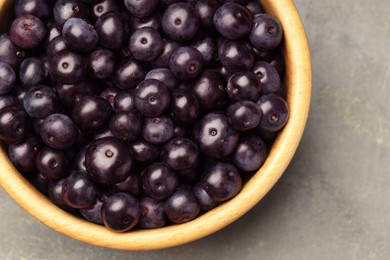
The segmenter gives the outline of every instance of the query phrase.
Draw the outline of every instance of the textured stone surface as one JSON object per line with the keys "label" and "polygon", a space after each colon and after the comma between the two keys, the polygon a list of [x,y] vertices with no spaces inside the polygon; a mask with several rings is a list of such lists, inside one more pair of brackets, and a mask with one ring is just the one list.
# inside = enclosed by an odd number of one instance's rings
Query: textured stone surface
{"label": "textured stone surface", "polygon": [[0,189],[0,259],[9,259],[191,259],[359,259],[388,259],[390,252],[390,169],[389,165],[390,153],[390,51],[389,47],[390,31],[390,1],[376,0],[330,0],[326,1],[296,0],[296,4],[304,21],[311,48],[314,74],[312,108],[305,134],[297,154],[284,176],[262,202],[241,219],[223,230],[191,244],[175,248],[150,252],[128,252],[105,249],[87,245],[54,232],[31,217],[20,208]]}

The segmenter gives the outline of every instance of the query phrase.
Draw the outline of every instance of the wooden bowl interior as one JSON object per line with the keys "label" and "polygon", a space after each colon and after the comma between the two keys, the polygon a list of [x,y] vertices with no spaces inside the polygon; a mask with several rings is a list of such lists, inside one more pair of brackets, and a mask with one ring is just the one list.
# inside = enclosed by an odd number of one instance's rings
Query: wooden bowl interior
{"label": "wooden bowl interior", "polygon": [[[3,188],[17,203],[38,220],[57,231],[75,239],[88,243],[104,247],[129,250],[150,250],[175,246],[187,243],[206,236],[219,230],[233,222],[247,212],[263,198],[274,185],[288,166],[297,148],[303,133],[309,110],[311,94],[311,65],[309,49],[304,29],[294,3],[290,0],[260,0],[266,11],[279,19],[284,29],[284,54],[286,62],[285,83],[287,90],[287,99],[290,111],[289,121],[277,138],[266,161],[259,171],[246,183],[242,190],[236,197],[213,210],[202,215],[193,221],[179,225],[174,225],[154,230],[137,230],[126,233],[114,233],[101,226],[93,224],[78,218],[60,209],[50,202],[48,198],[39,192],[14,168],[3,148],[0,151],[0,183]],[[0,28],[3,32],[9,23],[11,13],[10,8],[12,4],[12,0],[0,0]]]}

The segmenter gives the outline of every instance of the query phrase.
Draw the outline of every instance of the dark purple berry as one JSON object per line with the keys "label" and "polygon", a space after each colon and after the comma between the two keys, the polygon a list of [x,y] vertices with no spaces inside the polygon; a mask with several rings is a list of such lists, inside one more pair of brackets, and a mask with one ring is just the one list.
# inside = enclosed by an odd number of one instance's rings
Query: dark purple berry
{"label": "dark purple berry", "polygon": [[145,140],[154,144],[161,144],[166,142],[170,140],[173,136],[174,124],[170,117],[169,117],[165,115],[161,115],[163,116],[152,118],[145,118],[144,121],[143,126],[142,135]]}
{"label": "dark purple berry", "polygon": [[13,90],[16,80],[16,76],[15,72],[12,67],[8,64],[1,61],[0,62],[0,95],[3,95],[8,93],[12,91],[10,90]]}
{"label": "dark purple berry", "polygon": [[140,82],[144,80],[145,77],[148,72],[148,66],[140,61],[129,59],[128,60],[119,65],[115,71],[114,70],[113,81],[116,86],[121,89],[132,89],[136,87]]}
{"label": "dark purple berry", "polygon": [[238,142],[239,137],[239,133],[231,126],[228,119],[225,115],[221,113],[217,113],[213,112],[206,115],[200,121],[196,126],[194,135],[194,139],[198,145],[201,153],[213,157],[219,158],[227,156],[232,153],[236,146]]}
{"label": "dark purple berry", "polygon": [[124,45],[128,38],[126,25],[124,21],[118,12],[108,12],[99,17],[95,25],[96,30],[98,34],[99,38],[100,45],[105,48],[112,50],[120,49]]}
{"label": "dark purple berry", "polygon": [[196,48],[192,47],[180,47],[174,51],[171,56],[169,63],[169,67],[173,74],[180,80],[189,80],[194,78],[202,72],[204,64],[203,56]]}
{"label": "dark purple berry", "polygon": [[66,84],[73,84],[81,82],[84,78],[86,73],[86,65],[85,58],[75,52],[65,49],[55,54],[51,61],[50,68],[51,66],[51,74],[54,79],[58,82]]}
{"label": "dark purple berry", "polygon": [[240,131],[247,131],[255,128],[259,125],[262,115],[262,111],[255,102],[246,100],[242,101],[239,101],[230,105],[228,109],[228,115],[229,121],[234,128]]}
{"label": "dark purple berry", "polygon": [[140,199],[141,217],[138,224],[141,228],[147,229],[160,228],[166,225],[167,220],[164,211],[164,203],[151,198],[146,196],[145,196]]}
{"label": "dark purple berry", "polygon": [[73,172],[67,177],[63,183],[62,192],[62,196],[65,203],[72,208],[77,209],[89,208],[93,206],[96,200],[97,193],[97,189],[95,183],[91,181],[88,177],[86,173],[82,172]]}
{"label": "dark purple berry", "polygon": [[22,108],[15,106],[9,106],[11,107],[6,107],[0,110],[0,140],[6,143],[16,143],[21,141],[27,136],[28,132],[27,121],[28,117]]}
{"label": "dark purple berry", "polygon": [[30,117],[35,118],[45,118],[51,114],[57,113],[59,109],[58,102],[58,98],[55,89],[42,85],[38,85],[40,86],[33,87],[28,90],[27,91],[23,99],[23,105],[25,110],[29,115]]}
{"label": "dark purple berry", "polygon": [[133,15],[137,17],[145,17],[151,14],[157,9],[159,2],[159,0],[124,0],[125,7],[126,7],[129,12]]}
{"label": "dark purple berry", "polygon": [[236,3],[226,3],[219,7],[215,13],[213,19],[214,25],[217,30],[220,34],[226,38],[234,40],[242,38],[246,36],[250,32],[252,24],[253,16],[251,12],[248,9],[241,5]]}
{"label": "dark purple berry", "polygon": [[135,104],[138,111],[143,115],[149,117],[156,117],[164,113],[167,108],[168,108],[170,100],[170,95],[168,87],[165,84],[158,80],[152,79],[146,79],[140,83],[137,87],[135,91]]}
{"label": "dark purple berry", "polygon": [[128,176],[133,166],[133,158],[127,146],[122,142],[112,137],[105,137],[92,142],[87,149],[85,161],[87,172],[95,182],[109,185],[124,181]]}
{"label": "dark purple berry", "polygon": [[203,173],[201,184],[203,188],[212,199],[216,201],[220,202],[228,200],[238,194],[241,189],[242,185],[242,181],[239,172],[236,167],[229,163],[217,162],[207,167]]}
{"label": "dark purple berry", "polygon": [[109,229],[116,232],[124,232],[129,230],[133,228],[138,222],[140,218],[140,208],[138,200],[130,194],[120,192],[112,195],[103,203],[102,208],[102,217],[104,225]]}
{"label": "dark purple berry", "polygon": [[172,54],[175,50],[181,46],[179,43],[168,39],[163,39],[163,50],[162,52],[155,60],[151,61],[151,64],[153,68],[169,68],[169,64],[170,58]]}
{"label": "dark purple berry", "polygon": [[25,56],[25,52],[13,43],[10,38],[9,35],[5,34],[1,34],[0,37],[0,60],[8,64],[15,69],[20,62],[22,61]]}
{"label": "dark purple berry", "polygon": [[167,68],[157,68],[159,69],[154,69],[149,71],[147,75],[145,76],[145,80],[148,79],[153,79],[158,80],[164,83],[171,91],[177,88],[178,86],[178,82],[177,80],[171,71]]}
{"label": "dark purple berry", "polygon": [[282,39],[283,33],[281,25],[277,19],[267,14],[258,14],[253,21],[253,25],[250,33],[249,38],[251,42],[257,49],[262,50],[271,50],[276,48],[280,43]]}
{"label": "dark purple berry", "polygon": [[19,71],[19,79],[23,86],[32,86],[36,85],[42,81],[44,77],[44,73],[42,61],[36,58],[30,57],[31,58],[27,58],[21,63]]}
{"label": "dark purple berry", "polygon": [[161,201],[167,199],[175,190],[179,183],[178,176],[174,173],[162,163],[155,163],[146,167],[141,174],[142,178],[143,188],[144,193],[148,196],[154,199]]}
{"label": "dark purple berry", "polygon": [[114,101],[114,108],[115,112],[126,111],[131,112],[135,112],[136,110],[134,92],[132,91],[122,91],[115,96]]}
{"label": "dark purple berry", "polygon": [[113,72],[115,68],[116,58],[113,52],[109,50],[100,48],[96,50],[91,53],[90,54],[88,58],[88,65],[90,73],[92,76],[98,79],[105,79],[109,77]]}
{"label": "dark purple berry", "polygon": [[48,0],[17,0],[14,7],[15,14],[18,18],[18,16],[27,15],[31,15],[35,16],[39,18],[46,18],[50,16],[51,14],[51,6]]}
{"label": "dark purple berry", "polygon": [[83,19],[87,18],[89,12],[87,7],[83,2],[76,0],[58,0],[55,4],[53,9],[53,13],[54,19],[57,25],[61,28],[62,28],[64,24],[68,19],[73,18],[79,18]]}
{"label": "dark purple berry", "polygon": [[262,93],[265,94],[280,94],[281,92],[281,82],[280,77],[277,70],[270,64],[264,61],[257,61],[254,66],[253,71],[257,77],[262,87]]}
{"label": "dark purple berry", "polygon": [[124,111],[120,111],[112,116],[110,122],[109,127],[113,136],[118,139],[124,141],[132,141],[136,139],[140,135],[142,128],[142,119],[136,114],[132,112]]}
{"label": "dark purple berry", "polygon": [[68,116],[61,114],[51,114],[45,118],[42,124],[40,133],[43,141],[46,145],[52,148],[57,149],[66,149],[71,147],[76,141],[77,135],[78,135],[78,131],[72,120]]}
{"label": "dark purple berry", "polygon": [[251,70],[254,64],[255,58],[254,52],[247,42],[241,41],[226,40],[221,43],[218,51],[219,59],[223,66],[229,71],[233,72]]}
{"label": "dark purple berry", "polygon": [[192,5],[185,3],[175,3],[167,7],[163,15],[162,22],[162,28],[166,35],[173,40],[180,41],[187,41],[194,37],[199,28],[200,24],[200,20],[197,13]]}
{"label": "dark purple berry", "polygon": [[211,198],[209,194],[206,192],[201,184],[202,183],[197,183],[193,186],[192,191],[194,195],[197,199],[200,205],[202,211],[206,212],[214,208],[220,204],[220,202],[218,202]]}
{"label": "dark purple berry", "polygon": [[141,194],[142,190],[142,183],[140,174],[132,172],[131,172],[127,178],[123,181],[110,185],[110,190],[115,193],[118,192],[125,192],[130,194],[134,196],[138,196]]}
{"label": "dark purple berry", "polygon": [[108,124],[112,114],[112,107],[108,101],[100,97],[94,96],[86,96],[81,98],[81,100],[74,105],[72,112],[72,118],[81,130],[94,133],[104,129]]}
{"label": "dark purple berry", "polygon": [[246,135],[241,137],[239,142],[235,150],[232,155],[232,158],[236,166],[240,169],[244,171],[254,171],[259,169],[263,164],[268,154],[266,145],[260,137],[256,135]]}
{"label": "dark purple berry", "polygon": [[259,129],[271,132],[276,132],[283,128],[287,122],[289,115],[289,111],[287,103],[282,97],[272,94],[268,94],[270,95],[265,95],[261,96],[257,103],[261,110],[263,115],[259,125]]}
{"label": "dark purple berry", "polygon": [[197,217],[200,212],[200,207],[199,203],[194,195],[190,189],[179,189],[166,200],[164,204],[166,216],[174,223],[179,224],[187,222]]}
{"label": "dark purple berry", "polygon": [[226,91],[228,95],[230,100],[234,102],[235,101],[248,100],[256,102],[260,96],[262,92],[261,85],[255,74],[251,71],[240,71],[242,72],[237,72],[230,77],[227,84]]}
{"label": "dark purple berry", "polygon": [[91,14],[93,17],[93,18],[97,19],[101,16],[106,13],[116,11],[120,9],[116,0],[100,0],[93,4]]}
{"label": "dark purple berry", "polygon": [[63,151],[54,149],[48,147],[44,147],[38,154],[36,158],[36,166],[38,171],[45,179],[52,180],[59,179],[64,177],[68,174],[69,166],[68,158]]}
{"label": "dark purple berry", "polygon": [[97,46],[98,42],[98,34],[93,26],[82,19],[78,18],[69,18],[64,24],[62,31],[62,36],[68,47],[74,50],[81,52],[87,52],[93,50]]}
{"label": "dark purple berry", "polygon": [[132,33],[129,44],[129,48],[132,53],[134,58],[138,60],[145,61],[150,61],[158,57],[162,53],[164,45],[161,36],[158,31],[152,28],[148,27],[138,29]]}
{"label": "dark purple berry", "polygon": [[172,117],[179,122],[184,123],[190,123],[194,121],[198,117],[199,113],[199,105],[198,101],[195,97],[190,91],[186,90],[178,89],[172,93],[172,98],[171,105],[170,109],[172,114]]}
{"label": "dark purple berry", "polygon": [[164,145],[161,152],[161,159],[171,170],[176,171],[180,171],[188,169],[194,168],[198,162],[199,152],[197,145],[189,139],[180,137],[176,137]]}
{"label": "dark purple berry", "polygon": [[17,169],[23,172],[32,172],[36,170],[36,166],[35,161],[38,154],[41,149],[42,145],[40,138],[34,135],[30,135],[23,141],[19,143],[15,144],[10,144],[8,147],[8,154],[11,161]]}
{"label": "dark purple berry", "polygon": [[30,49],[36,47],[43,42],[46,33],[44,25],[40,19],[34,16],[30,15],[24,15],[15,19],[12,23],[10,30],[10,38],[14,44],[23,49]]}
{"label": "dark purple berry", "polygon": [[216,0],[198,0],[200,1],[196,1],[195,8],[196,11],[200,19],[200,21],[203,27],[204,28],[208,29],[214,26],[213,22],[213,18],[216,11],[220,5],[220,3]]}
{"label": "dark purple berry", "polygon": [[160,153],[160,148],[158,145],[150,143],[145,140],[141,138],[135,141],[134,141],[129,144],[129,147],[135,159],[136,160],[140,162],[149,162],[153,161],[159,157]]}

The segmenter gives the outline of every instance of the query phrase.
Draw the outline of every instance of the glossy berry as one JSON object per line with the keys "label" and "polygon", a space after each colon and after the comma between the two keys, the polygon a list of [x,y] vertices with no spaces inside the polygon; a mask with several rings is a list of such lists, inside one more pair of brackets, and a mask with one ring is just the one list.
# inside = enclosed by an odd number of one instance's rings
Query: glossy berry
{"label": "glossy berry", "polygon": [[52,77],[56,79],[57,82],[68,84],[73,84],[81,82],[84,78],[86,73],[86,65],[85,58],[75,52],[68,50],[62,50],[55,55],[52,59],[50,64]]}
{"label": "glossy berry", "polygon": [[23,49],[30,49],[38,46],[44,39],[46,31],[44,25],[40,19],[34,16],[30,15],[24,15],[15,19],[12,23],[10,30],[10,38],[14,44]]}
{"label": "glossy berry", "polygon": [[176,137],[165,144],[162,149],[161,154],[162,161],[173,171],[180,171],[188,169],[195,167],[198,161],[199,151],[197,145],[189,139],[180,137]]}
{"label": "glossy berry", "polygon": [[15,14],[18,18],[18,16],[27,15],[31,15],[35,16],[39,18],[45,18],[50,16],[51,14],[51,6],[49,2],[50,1],[42,0],[19,0],[15,2],[14,10]]}
{"label": "glossy berry", "polygon": [[198,182],[193,186],[192,191],[194,195],[198,201],[200,205],[202,211],[208,211],[214,208],[220,204],[220,202],[218,202],[211,198],[208,194],[204,189],[200,182]]}
{"label": "glossy berry", "polygon": [[216,162],[205,169],[202,177],[201,184],[203,188],[212,199],[220,202],[225,201],[235,196],[241,189],[242,185],[242,181],[239,172],[236,167],[229,163],[221,162]]}
{"label": "glossy berry", "polygon": [[16,143],[21,141],[25,138],[28,133],[27,120],[27,114],[20,108],[16,106],[9,106],[11,107],[6,107],[0,110],[0,140],[1,140],[7,143]]}
{"label": "glossy berry", "polygon": [[144,80],[145,77],[148,72],[148,66],[140,61],[129,59],[118,66],[114,72],[113,77],[113,81],[116,86],[121,89],[132,89],[136,87],[140,82]]}
{"label": "glossy berry", "polygon": [[111,191],[114,193],[119,192],[125,192],[130,194],[134,196],[138,196],[140,195],[142,191],[142,187],[141,178],[140,174],[136,172],[130,172],[129,176],[123,181],[113,184],[109,186]]}
{"label": "glossy berry", "polygon": [[240,169],[244,171],[254,171],[259,169],[263,164],[268,154],[266,145],[260,137],[256,135],[246,135],[241,137],[236,149],[235,150],[232,155],[232,158],[236,166]]}
{"label": "glossy berry", "polygon": [[101,16],[106,13],[117,11],[119,8],[118,4],[116,0],[100,0],[98,1],[92,5],[92,9],[91,14],[94,19],[98,19]]}
{"label": "glossy berry", "polygon": [[15,144],[10,144],[8,147],[8,154],[11,161],[15,167],[19,170],[23,172],[32,172],[36,170],[36,166],[35,161],[38,154],[42,147],[42,143],[39,137],[34,135],[30,135],[23,141],[19,143]]}
{"label": "glossy berry", "polygon": [[18,100],[14,95],[10,94],[6,95],[0,95],[0,110],[1,110],[6,107],[18,106]]}
{"label": "glossy berry", "polygon": [[113,136],[118,139],[124,141],[132,141],[136,139],[140,135],[142,128],[142,119],[137,114],[130,112],[124,111],[120,111],[113,115],[110,120],[109,127]]}
{"label": "glossy berry", "polygon": [[98,35],[94,27],[82,19],[78,18],[69,18],[64,24],[62,31],[62,35],[64,40],[69,48],[76,50],[80,52],[87,52],[93,50],[97,46],[98,42]]}
{"label": "glossy berry", "polygon": [[214,64],[218,56],[218,52],[217,43],[215,39],[213,37],[209,36],[204,36],[206,37],[200,37],[191,45],[194,47],[200,52],[203,58],[205,66],[210,66]]}
{"label": "glossy berry", "polygon": [[56,92],[53,88],[41,85],[28,89],[23,99],[23,105],[25,110],[29,115],[30,117],[35,118],[45,118],[51,114],[58,112],[59,108],[58,104],[58,100]]}
{"label": "glossy berry", "polygon": [[218,71],[214,70],[205,70],[198,78],[195,82],[192,90],[194,95],[199,102],[199,106],[201,109],[206,111],[221,108],[227,101],[227,94],[225,90],[225,85],[226,83],[224,78]]}
{"label": "glossy berry", "polygon": [[151,198],[146,196],[145,196],[140,199],[141,217],[138,224],[141,228],[147,229],[160,228],[166,225],[167,221],[167,219],[164,212],[164,203]]}
{"label": "glossy berry", "polygon": [[62,196],[65,203],[69,206],[75,209],[79,209],[88,208],[94,205],[95,201],[96,201],[97,191],[96,185],[94,184],[84,172],[72,172],[65,180],[63,183],[62,192]]}
{"label": "glossy berry", "polygon": [[160,148],[158,145],[150,143],[142,138],[139,139],[134,141],[129,144],[129,147],[135,159],[136,160],[140,162],[149,162],[153,161],[159,157],[160,153]]}
{"label": "glossy berry", "polygon": [[15,72],[12,67],[8,64],[1,61],[0,62],[0,95],[3,95],[8,93],[12,91],[10,90],[13,90],[16,80],[16,76]]}
{"label": "glossy berry", "polygon": [[239,133],[231,126],[228,119],[225,115],[221,113],[217,113],[213,112],[208,114],[202,118],[195,128],[194,137],[195,142],[198,144],[200,151],[206,155],[213,157],[219,158],[224,157],[232,153],[236,146],[238,142],[239,137]]}
{"label": "glossy berry", "polygon": [[223,66],[229,71],[233,72],[251,70],[254,64],[255,58],[254,53],[252,49],[247,43],[242,41],[225,40],[220,43],[218,53],[219,59]]}
{"label": "glossy berry", "polygon": [[196,48],[192,47],[180,47],[174,51],[171,56],[169,63],[169,67],[172,72],[178,79],[183,80],[189,80],[194,78],[202,72],[204,64],[203,56]]}
{"label": "glossy berry", "polygon": [[220,5],[220,3],[216,0],[198,0],[200,1],[196,1],[195,8],[196,11],[200,19],[201,24],[203,27],[208,29],[214,26],[213,22],[213,18],[216,11]]}
{"label": "glossy berry", "polygon": [[44,77],[44,73],[42,61],[36,58],[30,57],[31,58],[27,58],[21,63],[19,71],[19,78],[21,83],[25,86],[32,86],[36,85],[42,81]]}
{"label": "glossy berry", "polygon": [[94,96],[86,96],[81,98],[81,100],[74,105],[72,112],[72,118],[77,125],[82,130],[86,132],[97,132],[101,130],[107,126],[113,112],[110,103],[106,100],[100,97]]}
{"label": "glossy berry", "polygon": [[199,28],[200,24],[200,20],[193,6],[187,3],[175,3],[167,7],[163,15],[162,22],[162,28],[164,32],[167,36],[173,40],[180,41],[187,41],[194,37]]}
{"label": "glossy berry", "polygon": [[67,49],[67,47],[66,43],[61,35],[59,35],[50,41],[46,49],[46,53],[49,58],[50,56],[50,59],[56,54],[61,51]]}
{"label": "glossy berry", "polygon": [[25,56],[25,52],[20,48],[13,43],[10,38],[9,35],[5,34],[1,34],[0,37],[0,60],[3,62],[8,64],[15,69],[20,62],[22,61]]}
{"label": "glossy berry", "polygon": [[148,27],[154,29],[158,31],[161,31],[161,23],[162,17],[160,13],[158,12],[154,12],[154,13],[148,16],[140,18],[135,16],[131,17],[130,27],[130,31],[134,32],[135,31],[141,28],[145,28]]}
{"label": "glossy berry", "polygon": [[277,70],[270,64],[264,61],[257,61],[254,66],[253,71],[259,80],[262,87],[262,93],[265,94],[280,94],[281,92],[281,82],[280,77]]}
{"label": "glossy berry", "polygon": [[260,96],[262,92],[261,85],[255,74],[251,71],[240,71],[242,72],[237,72],[230,77],[227,84],[226,91],[231,101],[237,101],[244,100],[257,101]]}
{"label": "glossy berry", "polygon": [[170,117],[166,116],[167,115],[163,115],[159,117],[149,118],[145,118],[144,121],[143,126],[142,135],[145,140],[154,144],[161,144],[166,142],[170,140],[173,136],[174,124]]}
{"label": "glossy berry", "polygon": [[200,212],[200,207],[199,203],[196,198],[193,194],[190,189],[179,189],[166,200],[164,204],[166,216],[174,223],[179,224],[187,222],[197,217]]}
{"label": "glossy berry", "polygon": [[168,198],[175,190],[179,183],[178,176],[174,173],[162,163],[155,163],[146,167],[141,174],[142,178],[143,188],[144,193],[148,196],[156,200],[162,201]]}
{"label": "glossy berry", "polygon": [[162,53],[163,49],[163,42],[161,36],[158,31],[152,28],[148,27],[138,29],[132,33],[129,44],[129,48],[132,53],[134,58],[138,60],[145,61],[150,61],[158,57]]}
{"label": "glossy berry", "polygon": [[40,131],[41,137],[44,143],[48,146],[55,149],[66,149],[71,147],[76,141],[77,135],[78,135],[78,131],[72,120],[68,116],[61,114],[55,113],[57,114],[52,114],[46,117],[43,122]]}
{"label": "glossy berry", "polygon": [[89,54],[88,61],[87,61],[89,69],[90,75],[98,79],[105,79],[109,77],[113,72],[115,68],[116,59],[115,55],[112,51],[105,49],[101,49],[101,48],[96,50]]}
{"label": "glossy berry", "polygon": [[156,117],[164,113],[167,108],[168,108],[170,100],[170,93],[168,88],[165,84],[158,80],[152,79],[148,79],[141,82],[137,87],[135,91],[135,104],[138,111],[143,115],[149,117]]}
{"label": "glossy berry", "polygon": [[56,90],[58,94],[58,96],[62,104],[70,111],[71,111],[74,105],[82,99],[82,97],[95,94],[95,85],[89,80],[84,80],[80,82],[75,84],[57,84],[56,86]]}
{"label": "glossy berry", "polygon": [[253,21],[253,25],[250,33],[249,38],[252,44],[257,48],[261,50],[271,50],[276,48],[280,43],[282,39],[283,33],[281,25],[277,19],[267,14],[258,14]]}
{"label": "glossy berry", "polygon": [[87,18],[89,12],[87,7],[83,2],[76,0],[58,0],[55,4],[53,9],[53,13],[54,19],[58,27],[62,28],[64,24],[68,19],[73,18],[79,18],[83,19]]}
{"label": "glossy berry", "polygon": [[108,185],[123,181],[127,178],[133,166],[133,158],[129,151],[128,147],[122,142],[112,137],[106,137],[93,141],[88,147],[86,152],[85,163],[87,171],[90,177],[96,182]]}
{"label": "glossy berry", "polygon": [[145,81],[147,79],[155,79],[160,81],[164,83],[169,89],[171,91],[177,88],[178,86],[178,82],[177,80],[171,71],[167,68],[157,68],[159,69],[154,69],[149,71],[145,77]]}
{"label": "glossy berry", "polygon": [[262,115],[262,111],[255,102],[246,100],[242,101],[239,101],[230,105],[228,109],[228,116],[230,124],[236,129],[240,131],[247,131],[255,128],[259,125]]}
{"label": "glossy berry", "polygon": [[264,10],[259,1],[255,0],[249,0],[247,4],[244,6],[250,11],[251,11],[254,16],[256,16],[258,14],[264,13]]}
{"label": "glossy berry", "polygon": [[133,228],[138,222],[140,218],[140,208],[138,200],[133,196],[126,193],[120,192],[116,193],[106,199],[102,206],[102,217],[104,225],[109,229],[116,232],[124,232],[129,230]]}
{"label": "glossy berry", "polygon": [[215,13],[213,19],[214,25],[217,31],[223,36],[228,39],[233,39],[231,40],[239,39],[245,37],[249,33],[251,29],[253,16],[249,10],[243,6],[239,4],[235,3],[226,3],[219,7]]}
{"label": "glossy berry", "polygon": [[126,111],[131,112],[135,112],[136,110],[134,92],[132,91],[122,91],[116,95],[114,99],[114,108],[115,112]]}
{"label": "glossy berry", "polygon": [[271,132],[276,132],[283,128],[287,121],[289,116],[289,111],[287,103],[282,97],[272,94],[267,95],[263,95],[257,102],[261,110],[263,115],[259,125],[259,129],[264,130]]}
{"label": "glossy berry", "polygon": [[51,202],[52,202],[58,207],[64,210],[69,212],[73,212],[74,210],[64,202],[62,195],[63,185],[65,178],[62,178],[62,179],[50,181],[48,184],[48,196]]}
{"label": "glossy berry", "polygon": [[199,105],[198,101],[195,97],[190,91],[186,90],[178,89],[172,93],[172,99],[170,109],[173,118],[177,121],[183,123],[190,123],[194,121],[198,117],[199,113]]}
{"label": "glossy berry", "polygon": [[153,68],[169,68],[169,61],[172,54],[175,50],[181,46],[178,42],[167,39],[163,39],[163,50],[162,52],[155,60],[151,61],[151,64]]}
{"label": "glossy berry", "polygon": [[99,192],[98,190],[98,193],[96,197],[96,200],[92,207],[83,209],[79,209],[80,214],[88,221],[96,224],[103,225],[102,212],[102,208],[103,204],[107,199],[110,195],[109,193],[105,192]]}
{"label": "glossy berry", "polygon": [[133,15],[137,17],[145,17],[151,14],[157,9],[159,2],[159,0],[124,0],[124,3],[127,10]]}
{"label": "glossy berry", "polygon": [[126,25],[124,21],[118,12],[108,12],[99,17],[99,18],[96,22],[95,27],[99,37],[99,42],[102,47],[112,50],[118,49],[122,47],[128,39],[126,35]]}
{"label": "glossy berry", "polygon": [[38,154],[36,158],[36,167],[38,171],[44,178],[48,180],[52,180],[59,179],[64,177],[68,174],[69,166],[68,158],[63,151],[54,149],[48,147],[44,147]]}

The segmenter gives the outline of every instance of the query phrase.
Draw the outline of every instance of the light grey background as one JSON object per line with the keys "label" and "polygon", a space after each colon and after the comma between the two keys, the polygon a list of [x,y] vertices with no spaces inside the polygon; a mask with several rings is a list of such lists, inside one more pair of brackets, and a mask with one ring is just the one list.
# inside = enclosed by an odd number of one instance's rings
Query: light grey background
{"label": "light grey background", "polygon": [[312,106],[307,128],[298,152],[282,179],[259,205],[238,221],[221,231],[197,242],[171,249],[149,252],[127,252],[99,248],[76,241],[57,233],[35,220],[21,209],[0,188],[0,259],[187,259],[372,259],[389,259],[390,255],[390,101],[390,1],[386,0],[296,0],[296,4],[305,25],[311,48],[314,74]]}

